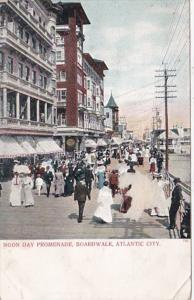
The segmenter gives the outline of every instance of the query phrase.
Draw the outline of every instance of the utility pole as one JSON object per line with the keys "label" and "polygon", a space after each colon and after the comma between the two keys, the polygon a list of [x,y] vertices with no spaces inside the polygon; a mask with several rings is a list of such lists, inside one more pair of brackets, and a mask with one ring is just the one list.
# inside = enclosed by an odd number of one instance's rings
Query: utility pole
{"label": "utility pole", "polygon": [[165,149],[165,166],[167,173],[169,169],[169,157],[168,140],[169,136],[168,115],[168,99],[171,98],[176,98],[176,96],[170,95],[167,94],[177,92],[174,90],[168,90],[168,88],[172,88],[176,87],[176,85],[172,85],[170,86],[167,84],[169,77],[175,77],[176,75],[171,72],[176,72],[176,70],[167,70],[165,65],[165,69],[163,70],[156,70],[156,72],[159,72],[163,74],[157,75],[154,77],[160,77],[164,78],[164,86],[157,86],[155,87],[160,88],[164,89],[156,92],[159,93],[163,93],[163,96],[159,96],[155,98],[160,98],[164,99],[165,105],[165,134],[166,138]]}

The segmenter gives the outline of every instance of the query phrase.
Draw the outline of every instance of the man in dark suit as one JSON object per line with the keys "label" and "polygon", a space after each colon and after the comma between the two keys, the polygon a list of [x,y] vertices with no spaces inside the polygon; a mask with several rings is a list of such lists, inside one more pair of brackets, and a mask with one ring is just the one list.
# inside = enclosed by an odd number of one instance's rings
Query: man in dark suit
{"label": "man in dark suit", "polygon": [[84,180],[80,181],[77,181],[75,188],[74,197],[74,201],[78,200],[79,212],[78,223],[82,222],[83,216],[83,212],[87,196],[90,200],[89,192]]}
{"label": "man in dark suit", "polygon": [[85,170],[85,180],[87,188],[88,188],[89,196],[90,197],[92,185],[92,180],[94,180],[94,176],[92,171],[89,165],[88,165],[86,169]]}
{"label": "man in dark suit", "polygon": [[176,225],[176,215],[181,203],[182,198],[183,200],[182,189],[180,183],[181,182],[180,178],[175,178],[174,181],[175,186],[172,192],[171,203],[170,212],[169,210],[170,224],[169,229],[174,229]]}
{"label": "man in dark suit", "polygon": [[47,165],[46,170],[43,177],[46,184],[47,193],[47,197],[49,197],[51,184],[53,180],[53,175],[51,171],[50,170],[50,166],[48,166]]}

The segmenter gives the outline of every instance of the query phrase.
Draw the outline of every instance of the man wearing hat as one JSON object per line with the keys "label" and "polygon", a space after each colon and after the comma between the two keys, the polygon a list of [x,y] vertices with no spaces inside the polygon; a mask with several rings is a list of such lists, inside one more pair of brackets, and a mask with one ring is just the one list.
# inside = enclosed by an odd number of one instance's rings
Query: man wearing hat
{"label": "man wearing hat", "polygon": [[170,212],[169,210],[170,224],[169,229],[174,229],[176,225],[176,215],[181,203],[182,198],[183,200],[182,189],[180,183],[181,182],[180,178],[175,178],[174,181],[174,188],[172,192],[171,203]]}
{"label": "man wearing hat", "polygon": [[90,197],[88,189],[84,180],[79,180],[81,181],[77,181],[75,188],[74,197],[74,201],[78,201],[79,210],[78,223],[82,222],[83,217],[83,213],[86,200],[87,196],[88,197],[90,201]]}

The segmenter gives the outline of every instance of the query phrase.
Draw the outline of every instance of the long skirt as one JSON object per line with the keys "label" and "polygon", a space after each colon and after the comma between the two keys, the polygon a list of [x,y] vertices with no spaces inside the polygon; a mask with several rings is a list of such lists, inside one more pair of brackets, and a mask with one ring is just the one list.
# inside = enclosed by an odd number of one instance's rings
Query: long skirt
{"label": "long skirt", "polygon": [[12,185],[11,187],[11,191],[9,199],[10,206],[21,206],[21,186],[19,185]]}
{"label": "long skirt", "polygon": [[34,199],[32,194],[32,190],[31,187],[24,187],[24,206],[34,206]]}
{"label": "long skirt", "polygon": [[152,172],[150,173],[155,172],[155,163],[151,163],[150,168],[150,172]]}
{"label": "long skirt", "polygon": [[122,203],[121,204],[120,208],[120,212],[124,213],[128,213],[127,212],[131,206],[132,198],[133,197],[128,196],[124,196],[124,199]]}

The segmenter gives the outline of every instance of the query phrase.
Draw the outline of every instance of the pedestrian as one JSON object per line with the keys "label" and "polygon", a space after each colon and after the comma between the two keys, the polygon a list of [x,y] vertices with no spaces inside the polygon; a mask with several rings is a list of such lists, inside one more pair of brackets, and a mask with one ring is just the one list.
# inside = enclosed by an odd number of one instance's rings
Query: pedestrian
{"label": "pedestrian", "polygon": [[88,197],[90,201],[90,198],[88,189],[84,180],[80,180],[82,181],[77,181],[76,186],[75,184],[74,201],[78,201],[79,213],[78,219],[78,223],[82,222],[83,217],[83,213],[85,205],[85,204],[87,197]]}
{"label": "pedestrian", "polygon": [[37,174],[37,177],[35,182],[35,186],[37,190],[38,196],[40,196],[42,187],[43,187],[43,180],[40,176],[40,174]]}
{"label": "pedestrian", "polygon": [[170,211],[169,209],[170,224],[169,229],[174,229],[176,225],[176,215],[179,208],[181,204],[181,202],[183,198],[182,192],[182,188],[180,184],[181,181],[180,178],[175,178],[174,181],[174,186],[175,184],[173,191],[172,190],[171,202]]}
{"label": "pedestrian", "polygon": [[157,165],[158,173],[161,173],[163,161],[163,154],[159,151],[157,155]]}
{"label": "pedestrian", "polygon": [[117,189],[118,191],[118,183],[119,185],[118,177],[118,173],[116,173],[116,169],[115,171],[114,169],[110,175],[109,180],[109,185],[112,192],[112,196],[114,199],[115,195]]}
{"label": "pedestrian", "polygon": [[9,200],[10,206],[21,206],[21,199],[22,183],[20,176],[19,178],[19,174],[20,173],[16,172],[15,171],[14,176],[11,182],[11,190]]}
{"label": "pedestrian", "polygon": [[53,180],[53,175],[51,171],[50,170],[50,166],[46,166],[46,170],[44,174],[44,180],[46,184],[47,196],[48,198],[50,194],[50,190],[51,184]]}
{"label": "pedestrian", "polygon": [[24,196],[24,206],[27,207],[34,206],[34,199],[32,194],[33,182],[33,181],[30,174],[26,175],[25,175],[23,180]]}
{"label": "pedestrian", "polygon": [[150,173],[154,174],[153,173],[155,172],[156,168],[156,158],[152,155],[151,155],[149,163],[150,165]]}
{"label": "pedestrian", "polygon": [[92,183],[93,179],[94,181],[94,176],[91,168],[90,165],[88,165],[85,171],[85,179],[86,185],[88,189],[89,195],[91,195]]}
{"label": "pedestrian", "polygon": [[99,192],[97,200],[97,207],[94,213],[94,217],[98,218],[101,222],[110,223],[112,222],[112,219],[111,206],[113,203],[112,194],[110,189],[108,186],[108,181],[105,181],[103,187]]}
{"label": "pedestrian", "polygon": [[99,189],[103,188],[105,180],[105,168],[102,161],[99,161],[98,164],[98,166],[96,170],[96,175],[98,179],[98,184],[97,182],[98,189]]}
{"label": "pedestrian", "polygon": [[121,189],[122,201],[120,208],[120,212],[125,213],[127,213],[128,209],[131,207],[132,198],[130,194],[130,190],[132,187],[131,183],[128,187]]}
{"label": "pedestrian", "polygon": [[63,174],[60,170],[60,168],[58,168],[57,172],[56,172],[54,177],[55,191],[55,197],[58,197],[62,195],[63,193],[64,195],[64,179]]}
{"label": "pedestrian", "polygon": [[66,172],[65,182],[64,193],[65,196],[71,196],[73,194],[74,190],[74,176],[72,171],[71,170],[70,168],[69,171]]}

